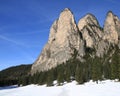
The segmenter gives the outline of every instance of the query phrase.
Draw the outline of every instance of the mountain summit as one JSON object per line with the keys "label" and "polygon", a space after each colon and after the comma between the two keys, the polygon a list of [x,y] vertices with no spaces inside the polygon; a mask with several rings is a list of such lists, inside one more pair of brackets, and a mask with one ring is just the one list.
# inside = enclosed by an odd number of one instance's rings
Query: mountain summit
{"label": "mountain summit", "polygon": [[120,21],[117,16],[112,13],[112,11],[109,11],[107,14],[107,15],[104,26],[104,39],[105,39],[109,42],[114,44],[118,44],[118,38],[120,35]]}
{"label": "mountain summit", "polygon": [[79,30],[75,22],[75,21],[74,17],[71,11],[67,8],[65,8],[61,13],[58,19],[56,20],[55,21],[52,26],[50,30],[50,33],[48,42],[43,49],[43,50],[40,56],[35,62],[32,67],[32,73],[34,73],[38,71],[42,71],[50,69],[57,66],[57,65],[67,61],[68,60],[69,60],[74,52],[74,50],[75,50],[79,51],[79,55],[81,56],[84,55],[84,51],[83,44],[84,44],[79,32]]}
{"label": "mountain summit", "polygon": [[33,74],[37,72],[46,71],[66,62],[74,56],[82,62],[84,62],[85,61],[84,56],[92,50],[93,53],[90,56],[94,58],[95,56],[99,57],[103,57],[108,51],[111,46],[115,46],[115,45],[119,46],[120,44],[119,37],[120,39],[120,21],[116,15],[114,15],[110,10],[108,13],[105,21],[104,28],[101,28],[95,16],[91,14],[88,14],[79,20],[78,24],[76,24],[73,13],[67,8],[65,8],[60,14],[59,18],[56,20],[54,22],[51,27],[50,32],[49,38],[47,44],[46,44],[37,60],[36,60],[32,66],[31,73]]}

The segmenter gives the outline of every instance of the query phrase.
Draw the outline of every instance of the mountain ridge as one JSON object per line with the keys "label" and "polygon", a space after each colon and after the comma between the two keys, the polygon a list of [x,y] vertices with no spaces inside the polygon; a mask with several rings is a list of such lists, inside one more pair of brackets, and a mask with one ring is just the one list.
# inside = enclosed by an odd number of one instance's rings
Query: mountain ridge
{"label": "mountain ridge", "polygon": [[115,15],[114,15],[112,11],[108,11],[103,28],[100,26],[98,21],[96,17],[90,13],[85,16],[79,20],[78,24],[77,25],[73,14],[69,8],[65,8],[60,14],[58,19],[56,19],[51,27],[48,42],[43,49],[42,53],[41,54],[32,66],[31,73],[33,74],[37,72],[44,71],[46,71],[59,65],[60,64],[64,63],[72,57],[71,53],[72,54],[74,54],[75,49],[77,52],[77,58],[82,62],[84,61],[83,56],[87,55],[86,50],[91,49],[89,50],[94,50],[94,54],[92,54],[93,57],[97,56],[99,57],[103,57],[108,51],[111,45],[115,46],[116,45],[120,45],[120,40],[119,42],[120,34],[120,22],[119,18]]}
{"label": "mountain ridge", "polygon": [[[6,72],[7,79],[3,77],[3,80],[0,81],[0,86],[2,83],[2,86],[12,84],[24,85],[31,84],[38,84],[40,85],[47,84],[47,86],[53,86],[55,80],[57,81],[57,85],[63,85],[65,81],[66,82],[71,82],[75,80],[79,83],[77,84],[82,84],[91,80],[98,82],[100,80],[104,80],[108,79],[113,80],[118,79],[116,80],[120,81],[120,58],[119,60],[120,54],[120,22],[119,18],[110,11],[107,13],[103,29],[99,23],[97,19],[94,15],[90,14],[88,14],[80,19],[77,25],[76,21],[75,21],[73,13],[67,8],[64,9],[59,16],[59,18],[55,20],[50,29],[50,33],[48,41],[42,51],[40,55],[37,59],[32,66],[30,65],[27,71],[22,71],[27,73],[18,75],[17,79],[13,78],[7,75],[10,72]],[[13,71],[11,70],[15,75],[17,71],[18,70]],[[1,72],[0,76],[5,76]],[[6,80],[5,82],[3,81]]]}

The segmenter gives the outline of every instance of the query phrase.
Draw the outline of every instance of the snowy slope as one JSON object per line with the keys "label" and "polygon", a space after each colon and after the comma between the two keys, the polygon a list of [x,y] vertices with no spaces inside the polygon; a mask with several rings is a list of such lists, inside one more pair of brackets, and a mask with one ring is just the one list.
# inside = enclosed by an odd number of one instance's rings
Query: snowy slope
{"label": "snowy slope", "polygon": [[108,80],[100,82],[97,84],[95,83],[91,81],[91,82],[86,83],[82,85],[75,85],[78,84],[74,81],[71,83],[66,84],[62,86],[60,86],[46,87],[45,85],[41,86],[34,85],[30,85],[22,87],[17,87],[17,89],[15,85],[15,88],[11,87],[5,88],[0,88],[0,96],[120,96],[120,82],[116,82]]}

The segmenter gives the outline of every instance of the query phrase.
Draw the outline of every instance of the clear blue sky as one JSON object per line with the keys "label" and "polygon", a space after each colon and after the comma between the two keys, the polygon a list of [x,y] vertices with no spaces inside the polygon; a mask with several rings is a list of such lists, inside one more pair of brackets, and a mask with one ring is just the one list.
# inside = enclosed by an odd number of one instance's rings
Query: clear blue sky
{"label": "clear blue sky", "polygon": [[48,39],[50,27],[54,20],[58,18],[59,14],[63,9],[67,7],[71,9],[74,14],[76,20],[78,23],[78,20],[86,14],[91,13],[95,15],[100,23],[101,26],[103,26],[106,14],[109,10],[112,10],[114,14],[116,14],[119,18],[120,16],[120,0],[0,0],[0,70],[1,70],[8,67],[17,65],[22,64],[30,64],[34,62],[37,58]]}

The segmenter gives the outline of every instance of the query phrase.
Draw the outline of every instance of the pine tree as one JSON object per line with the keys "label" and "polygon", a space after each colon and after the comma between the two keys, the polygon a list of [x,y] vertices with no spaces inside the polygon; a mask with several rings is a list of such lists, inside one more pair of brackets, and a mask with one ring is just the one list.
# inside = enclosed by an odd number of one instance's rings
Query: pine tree
{"label": "pine tree", "polygon": [[111,79],[119,79],[120,77],[120,57],[119,59],[120,55],[120,51],[118,47],[119,46],[115,46],[115,51],[113,55],[111,66]]}
{"label": "pine tree", "polygon": [[54,73],[53,69],[52,69],[48,71],[47,74],[47,86],[53,86],[54,77]]}
{"label": "pine tree", "polygon": [[68,62],[65,66],[65,70],[64,75],[65,81],[70,82],[71,72],[70,64]]}
{"label": "pine tree", "polygon": [[78,83],[79,84],[80,84],[84,83],[83,76],[82,63],[78,63],[76,68],[75,77],[75,78]]}
{"label": "pine tree", "polygon": [[83,62],[83,73],[82,71],[83,75],[83,78],[84,82],[85,82],[89,81],[90,78],[89,74],[90,76],[89,71],[89,66],[90,68],[89,63]]}
{"label": "pine tree", "polygon": [[102,78],[106,79],[110,79],[111,77],[111,68],[110,67],[111,63],[109,61],[105,62],[105,64],[103,66],[103,75],[104,77]]}
{"label": "pine tree", "polygon": [[60,64],[62,65],[58,66],[57,71],[58,75],[57,73],[57,81],[59,85],[62,85],[64,81],[64,64]]}
{"label": "pine tree", "polygon": [[103,74],[102,69],[102,65],[100,61],[100,58],[96,57],[95,57],[92,63],[92,80],[97,82],[99,82],[97,81],[102,79],[102,72]]}

